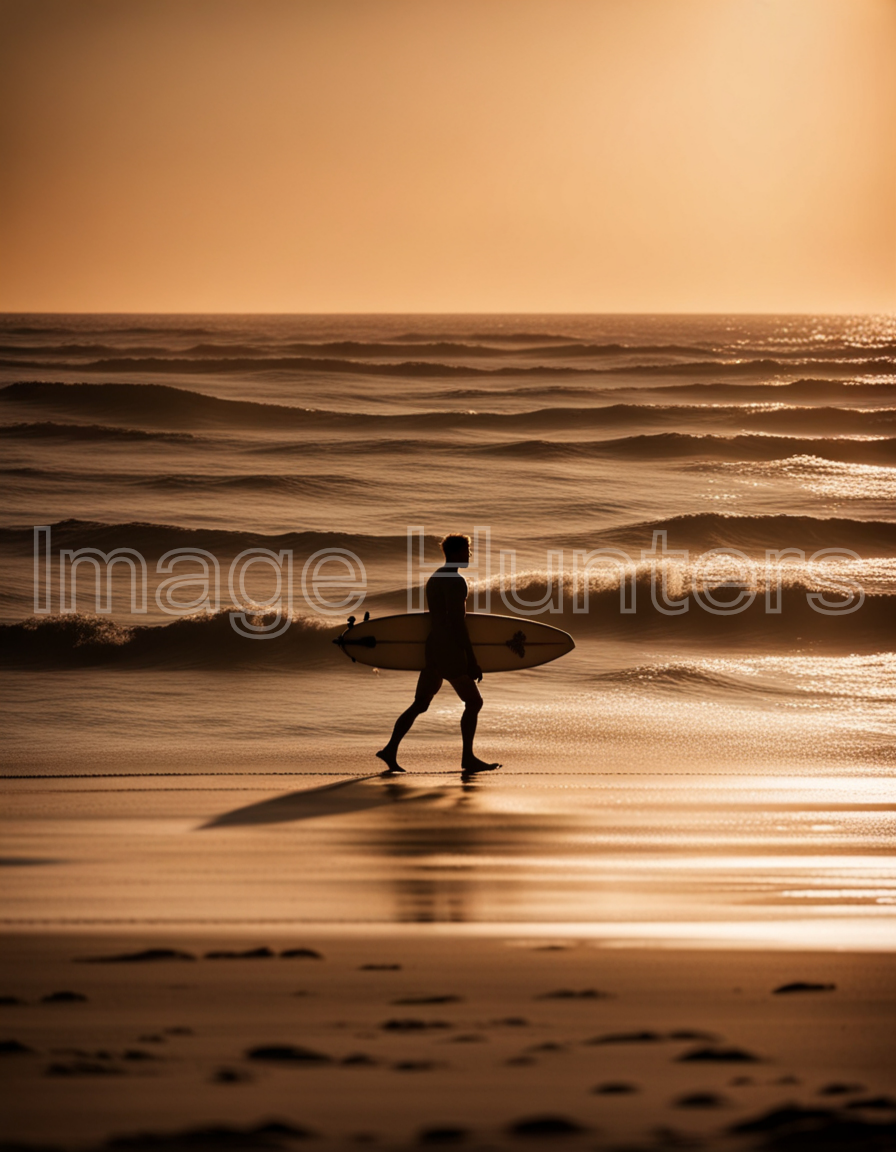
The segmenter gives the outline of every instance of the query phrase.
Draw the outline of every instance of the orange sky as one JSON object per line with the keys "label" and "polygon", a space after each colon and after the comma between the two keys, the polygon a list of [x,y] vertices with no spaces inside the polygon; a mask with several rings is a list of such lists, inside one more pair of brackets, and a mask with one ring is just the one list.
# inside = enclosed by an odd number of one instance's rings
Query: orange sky
{"label": "orange sky", "polygon": [[896,0],[52,0],[0,0],[0,310],[67,311],[473,312],[886,311],[896,307]]}

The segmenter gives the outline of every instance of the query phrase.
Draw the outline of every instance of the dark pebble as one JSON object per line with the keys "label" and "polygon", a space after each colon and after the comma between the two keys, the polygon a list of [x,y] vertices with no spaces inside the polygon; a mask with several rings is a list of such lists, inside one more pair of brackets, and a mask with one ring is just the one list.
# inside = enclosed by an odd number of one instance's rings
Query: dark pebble
{"label": "dark pebble", "polygon": [[87,1002],[88,998],[86,995],[77,992],[69,991],[57,991],[42,997],[40,1002],[49,1004],[54,1003],[80,1003]]}
{"label": "dark pebble", "polygon": [[668,1034],[667,1039],[673,1041],[682,1042],[686,1041],[695,1042],[702,1042],[713,1043],[718,1042],[720,1038],[716,1035],[711,1033],[698,1030],[677,1030]]}
{"label": "dark pebble", "polygon": [[53,1063],[46,1068],[45,1075],[54,1077],[120,1075],[122,1070],[109,1063],[101,1061],[86,1061],[82,1060],[65,1063]]}
{"label": "dark pebble", "polygon": [[204,958],[208,960],[229,960],[252,959],[268,959],[272,958],[276,955],[270,948],[264,947],[240,951],[222,950],[210,951],[205,953]]}
{"label": "dark pebble", "polygon": [[223,1067],[216,1070],[212,1077],[212,1082],[220,1084],[233,1084],[250,1082],[252,1078],[246,1073],[240,1070],[227,1067]]}
{"label": "dark pebble", "polygon": [[[826,1124],[836,1120],[837,1113],[827,1110],[803,1108],[797,1105],[785,1105],[731,1126],[729,1131],[735,1134],[774,1133],[791,1128],[805,1128],[810,1125]],[[811,1146],[806,1144],[806,1149]]]}
{"label": "dark pebble", "polygon": [[607,1095],[622,1095],[635,1093],[639,1090],[637,1086],[633,1084],[625,1082],[607,1082],[595,1086],[592,1090],[592,1094]]}
{"label": "dark pebble", "polygon": [[424,997],[412,997],[399,999],[392,1001],[392,1004],[397,1006],[426,1005],[441,1005],[455,1003],[461,1003],[464,998],[451,994],[446,995],[439,995]]}
{"label": "dark pebble", "polygon": [[426,1021],[415,1018],[400,1018],[388,1020],[379,1026],[384,1030],[391,1031],[421,1031],[429,1029],[448,1029],[452,1025],[444,1021]]}
{"label": "dark pebble", "polygon": [[441,1126],[423,1129],[418,1136],[418,1143],[425,1145],[449,1145],[458,1144],[469,1138],[469,1131],[459,1127]]}
{"label": "dark pebble", "polygon": [[245,1052],[246,1058],[251,1060],[295,1064],[319,1064],[332,1062],[328,1055],[301,1046],[285,1045],[269,1045],[253,1047]]}
{"label": "dark pebble", "polygon": [[364,964],[359,967],[359,970],[364,971],[398,971],[402,970],[402,966],[399,964]]}
{"label": "dark pebble", "polygon": [[281,951],[280,958],[295,959],[310,959],[323,960],[322,954],[315,950],[307,947],[300,947]]}
{"label": "dark pebble", "polygon": [[736,1048],[705,1047],[692,1050],[679,1056],[677,1061],[684,1062],[711,1062],[734,1063],[758,1063],[760,1058],[745,1050]]}
{"label": "dark pebble", "polygon": [[584,1043],[591,1045],[617,1044],[632,1043],[651,1043],[658,1042],[663,1039],[660,1034],[648,1031],[621,1033],[611,1033],[593,1038]]}
{"label": "dark pebble", "polygon": [[892,1110],[896,1110],[896,1098],[888,1096],[882,1095],[877,1097],[863,1098],[850,1101],[844,1106],[849,1109]]}
{"label": "dark pebble", "polygon": [[587,1131],[580,1125],[564,1117],[551,1115],[524,1119],[511,1124],[507,1130],[513,1136],[550,1138],[576,1135]]}
{"label": "dark pebble", "polygon": [[675,1100],[674,1105],[680,1108],[691,1108],[702,1109],[723,1107],[728,1103],[723,1096],[712,1092],[696,1092],[683,1095]]}
{"label": "dark pebble", "polygon": [[0,996],[0,1006],[8,1007],[9,1006],[20,1006],[26,1003],[25,1001],[13,995]]}
{"label": "dark pebble", "polygon": [[33,1053],[33,1049],[15,1039],[8,1039],[0,1041],[0,1055],[24,1055]]}
{"label": "dark pebble", "polygon": [[776,995],[798,993],[827,992],[836,991],[836,985],[832,984],[805,982],[793,982],[780,986],[772,991]]}
{"label": "dark pebble", "polygon": [[516,1027],[528,1027],[530,1023],[526,1018],[514,1016],[494,1020],[490,1023],[497,1026]]}
{"label": "dark pebble", "polygon": [[851,1083],[832,1082],[819,1089],[819,1095],[826,1096],[831,1096],[844,1095],[853,1093],[863,1091],[865,1086],[861,1084]]}
{"label": "dark pebble", "polygon": [[595,1000],[612,998],[612,994],[594,989],[573,990],[571,989],[559,989],[535,997],[540,1000],[555,999],[569,1000],[574,999],[584,999]]}
{"label": "dark pebble", "polygon": [[137,952],[80,958],[76,958],[77,962],[92,963],[124,963],[170,961],[196,961],[196,956],[191,953],[181,950],[166,948],[151,948]]}
{"label": "dark pebble", "polygon": [[417,1072],[430,1071],[435,1069],[440,1066],[434,1062],[424,1061],[416,1061],[408,1060],[396,1063],[392,1066],[395,1071],[406,1072]]}
{"label": "dark pebble", "polygon": [[376,1066],[378,1062],[372,1057],[365,1053],[353,1053],[343,1058],[339,1063],[344,1066],[363,1067],[369,1067]]}

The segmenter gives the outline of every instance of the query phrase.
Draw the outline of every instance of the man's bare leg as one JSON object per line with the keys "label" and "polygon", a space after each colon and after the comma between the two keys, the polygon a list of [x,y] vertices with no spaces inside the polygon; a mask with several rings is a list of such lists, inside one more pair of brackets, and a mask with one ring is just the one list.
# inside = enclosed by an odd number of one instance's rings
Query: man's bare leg
{"label": "man's bare leg", "polygon": [[433,698],[441,688],[442,678],[431,669],[425,669],[419,675],[414,702],[396,719],[391,737],[387,745],[375,754],[380,759],[386,764],[390,772],[404,772],[397,760],[398,747],[413,725],[418,716],[427,711]]}
{"label": "man's bare leg", "polygon": [[427,707],[420,707],[416,699],[413,704],[403,713],[396,720],[391,737],[387,745],[375,754],[380,759],[387,765],[389,771],[396,772],[402,772],[406,771],[397,763],[397,753],[400,742],[412,727],[417,717],[425,711]]}
{"label": "man's bare leg", "polygon": [[492,770],[501,767],[500,763],[488,763],[478,758],[473,751],[473,743],[478,722],[478,716],[482,706],[482,697],[474,681],[468,676],[451,682],[458,695],[464,701],[465,707],[461,720],[461,731],[463,744],[462,763],[461,767],[464,773]]}

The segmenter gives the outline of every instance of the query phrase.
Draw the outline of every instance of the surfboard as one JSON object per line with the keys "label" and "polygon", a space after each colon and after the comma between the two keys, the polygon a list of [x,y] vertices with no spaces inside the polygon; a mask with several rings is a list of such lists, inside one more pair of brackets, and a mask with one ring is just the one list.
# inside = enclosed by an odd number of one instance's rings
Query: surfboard
{"label": "surfboard", "polygon": [[[476,657],[483,673],[504,672],[534,667],[557,659],[576,647],[572,637],[560,629],[529,619],[481,613],[467,613],[465,620]],[[334,642],[353,661],[383,669],[421,671],[425,663],[425,643],[430,631],[430,620],[428,612],[397,615],[351,624]]]}

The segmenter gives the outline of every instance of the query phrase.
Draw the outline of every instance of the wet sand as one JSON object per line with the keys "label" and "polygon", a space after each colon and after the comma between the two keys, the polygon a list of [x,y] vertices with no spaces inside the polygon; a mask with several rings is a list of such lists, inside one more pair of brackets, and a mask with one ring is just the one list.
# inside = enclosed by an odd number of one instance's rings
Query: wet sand
{"label": "wet sand", "polygon": [[316,1147],[471,1147],[880,1149],[893,1147],[896,1117],[893,877],[885,780],[640,775],[542,778],[508,772],[462,785],[454,775],[410,775],[397,781],[356,776],[5,780],[2,1006],[3,1065],[9,1082],[2,1137],[14,1146],[89,1149],[144,1133],[116,1148],[294,1148],[313,1130]]}

